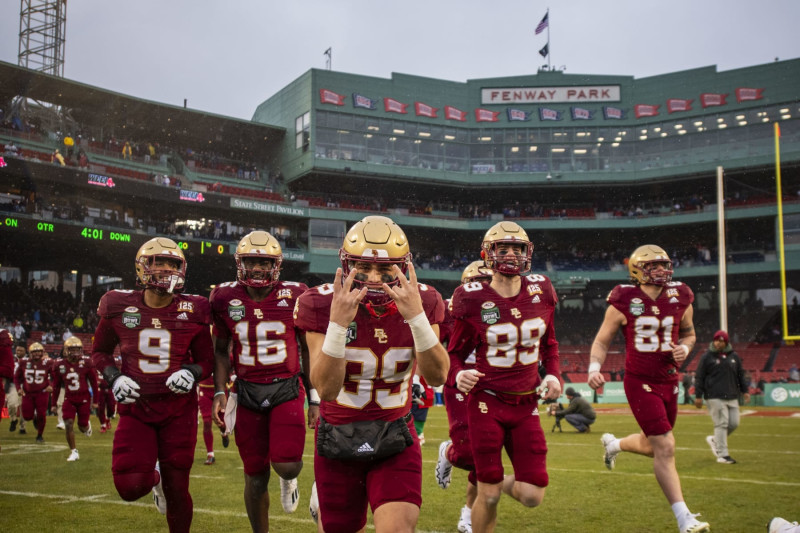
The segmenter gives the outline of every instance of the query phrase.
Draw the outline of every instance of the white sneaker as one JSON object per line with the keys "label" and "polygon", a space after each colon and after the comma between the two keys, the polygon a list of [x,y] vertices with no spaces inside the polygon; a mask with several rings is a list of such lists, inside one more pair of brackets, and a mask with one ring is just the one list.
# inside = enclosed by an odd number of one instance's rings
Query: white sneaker
{"label": "white sneaker", "polygon": [[89,421],[88,428],[84,433],[85,436],[87,437],[91,437],[93,432],[91,424]]}
{"label": "white sneaker", "polygon": [[472,533],[471,520],[471,510],[464,506],[461,511],[461,515],[458,523],[457,530],[461,533]]}
{"label": "white sneaker", "polygon": [[601,441],[604,447],[604,464],[609,470],[613,470],[615,466],[616,458],[619,452],[613,452],[609,451],[609,446],[615,439],[615,435],[608,433],[604,433],[601,438]]}
{"label": "white sneaker", "polygon": [[451,481],[452,465],[446,457],[446,451],[451,441],[447,440],[440,444],[437,463],[435,469],[435,473],[438,485],[443,489],[447,489]]}
{"label": "white sneaker", "polygon": [[73,449],[70,455],[67,460],[68,462],[72,462],[76,461],[80,459],[79,453],[77,449]]}
{"label": "white sneaker", "polygon": [[779,517],[774,517],[768,524],[768,533],[789,533],[794,531],[798,526],[798,522],[791,522],[791,523],[784,519]]}
{"label": "white sneaker", "polygon": [[318,524],[319,518],[319,503],[317,491],[316,486],[316,481],[312,485],[310,500],[309,505],[309,511],[312,518],[315,524]]}
{"label": "white sneaker", "polygon": [[155,470],[159,472],[159,477],[160,479],[157,485],[153,486],[152,490],[154,502],[159,512],[163,515],[165,515],[167,511],[167,503],[164,495],[160,467],[158,460],[155,466]]}
{"label": "white sneaker", "polygon": [[56,426],[57,429],[61,430],[65,430],[65,424],[62,419],[62,421],[59,421],[57,425]]}
{"label": "white sneaker", "polygon": [[299,494],[297,478],[287,480],[280,478],[281,498],[281,503],[283,508],[286,513],[293,513],[297,508],[299,501]]}
{"label": "white sneaker", "polygon": [[714,455],[715,458],[719,457],[717,450],[715,439],[716,438],[712,435],[708,435],[705,440],[711,449],[711,450]]}
{"label": "white sneaker", "polygon": [[702,522],[698,521],[696,517],[701,515],[697,514],[691,514],[690,518],[684,526],[680,529],[680,533],[697,533],[710,532],[710,525],[706,522]]}

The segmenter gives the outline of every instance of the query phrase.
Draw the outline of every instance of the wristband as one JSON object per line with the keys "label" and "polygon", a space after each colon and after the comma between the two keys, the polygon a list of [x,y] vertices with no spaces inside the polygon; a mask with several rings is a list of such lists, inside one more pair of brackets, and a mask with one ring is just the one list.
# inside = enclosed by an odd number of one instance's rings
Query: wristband
{"label": "wristband", "polygon": [[314,390],[313,388],[309,390],[308,401],[309,405],[316,405],[316,406],[320,405],[321,399],[318,393],[315,388]]}
{"label": "wristband", "polygon": [[683,348],[685,352],[685,355],[688,357],[690,350],[688,346],[684,344],[680,344],[679,346]]}
{"label": "wristband", "polygon": [[216,397],[221,395],[225,395],[227,393],[224,391],[218,391],[217,393],[216,391],[213,397],[213,398],[217,398]]}
{"label": "wristband", "polygon": [[407,321],[412,333],[414,339],[415,349],[417,353],[423,352],[428,350],[439,344],[439,337],[432,328],[424,312],[423,312]]}
{"label": "wristband", "polygon": [[588,373],[596,372],[600,372],[601,368],[601,363],[595,362],[591,362],[588,369]]}
{"label": "wristband", "polygon": [[344,327],[330,320],[323,344],[322,351],[328,356],[339,359],[343,359],[345,355],[346,334],[347,328]]}

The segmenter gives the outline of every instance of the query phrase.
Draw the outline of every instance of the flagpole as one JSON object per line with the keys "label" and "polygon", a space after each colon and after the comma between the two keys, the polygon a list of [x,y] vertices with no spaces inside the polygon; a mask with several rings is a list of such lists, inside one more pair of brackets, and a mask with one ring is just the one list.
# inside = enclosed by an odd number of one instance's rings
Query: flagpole
{"label": "flagpole", "polygon": [[549,6],[546,13],[546,14],[548,21],[547,25],[547,29],[548,37],[547,35],[548,66],[548,70],[551,70],[551,51],[549,47],[550,37],[550,32],[549,27],[550,29],[549,18]]}

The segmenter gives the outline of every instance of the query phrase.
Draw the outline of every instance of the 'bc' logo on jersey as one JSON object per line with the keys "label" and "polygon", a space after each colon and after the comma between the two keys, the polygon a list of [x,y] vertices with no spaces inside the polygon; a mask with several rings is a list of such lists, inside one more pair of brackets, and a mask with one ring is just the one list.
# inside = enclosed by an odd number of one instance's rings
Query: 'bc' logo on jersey
{"label": "'bc' logo on jersey", "polygon": [[379,340],[378,341],[378,342],[384,344],[388,342],[388,338],[386,334],[385,333],[384,329],[380,328],[376,328],[374,333],[374,337]]}

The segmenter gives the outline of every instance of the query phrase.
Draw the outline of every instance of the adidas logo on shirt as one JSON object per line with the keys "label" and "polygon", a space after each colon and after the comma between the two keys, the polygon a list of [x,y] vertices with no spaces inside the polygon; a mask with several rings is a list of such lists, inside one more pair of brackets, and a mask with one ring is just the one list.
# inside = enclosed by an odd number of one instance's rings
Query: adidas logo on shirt
{"label": "adidas logo on shirt", "polygon": [[180,314],[176,317],[176,318],[180,320],[188,320],[188,315],[184,312]]}
{"label": "adidas logo on shirt", "polygon": [[374,452],[374,450],[369,443],[366,442],[360,446],[357,450],[357,453],[370,453]]}
{"label": "adidas logo on shirt", "polygon": [[672,297],[669,301],[669,303],[678,303],[679,301],[676,297]]}
{"label": "adidas logo on shirt", "polygon": [[277,307],[288,307],[288,304],[286,300],[281,300],[277,305]]}
{"label": "adidas logo on shirt", "polygon": [[270,404],[269,399],[265,399],[260,405],[265,408],[268,407],[269,407]]}
{"label": "adidas logo on shirt", "polygon": [[540,298],[537,294],[531,301],[533,303],[540,303]]}

